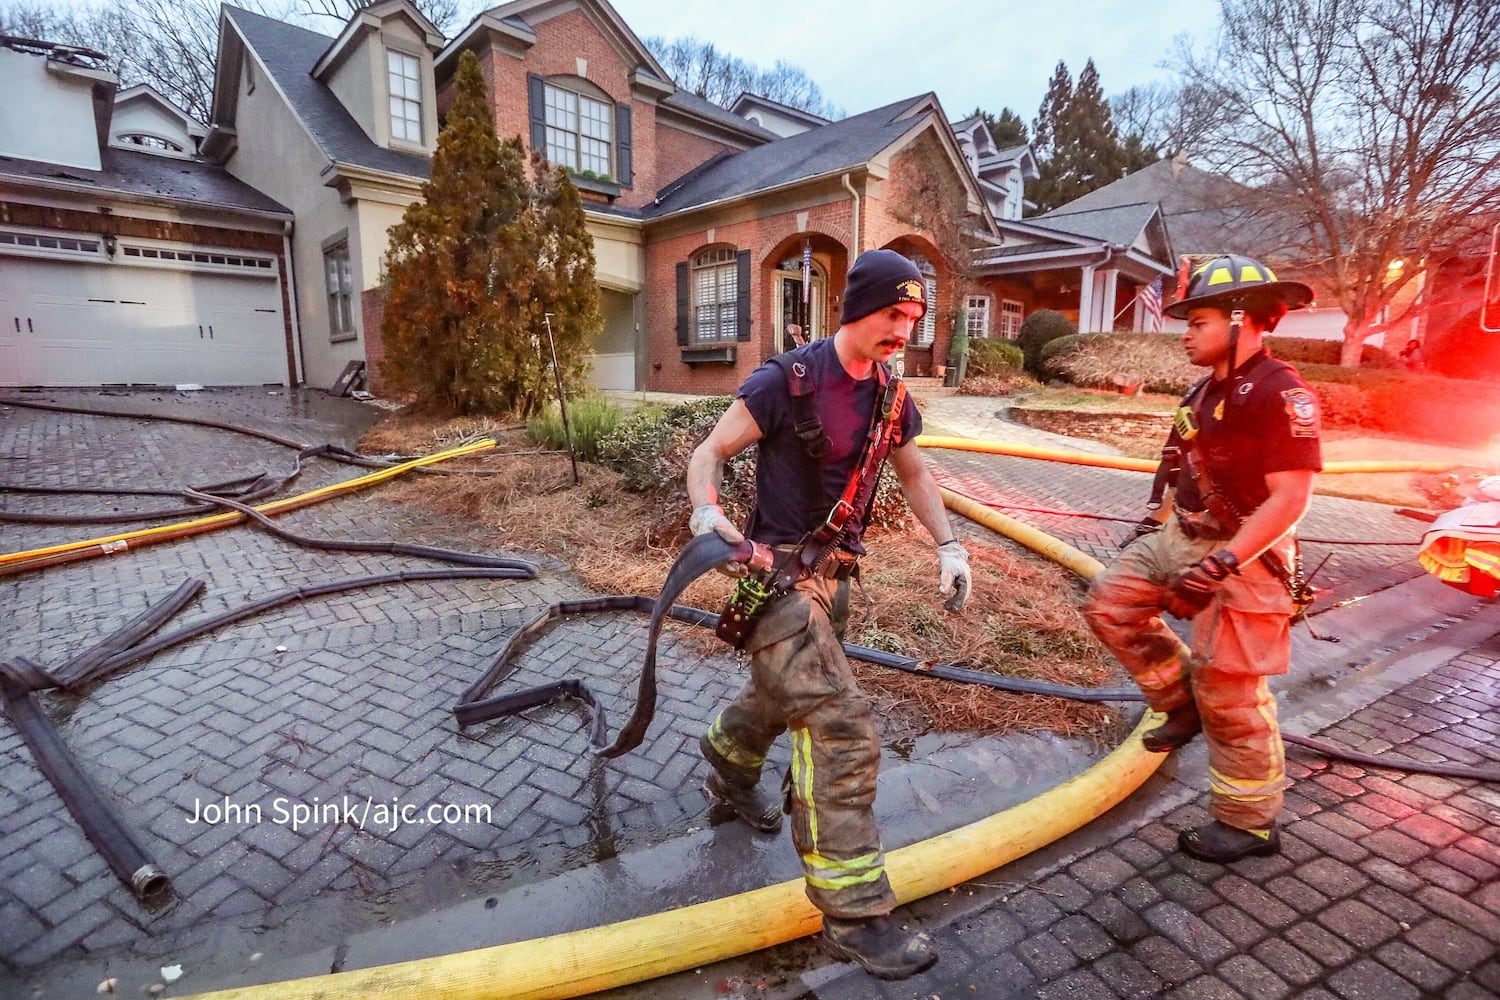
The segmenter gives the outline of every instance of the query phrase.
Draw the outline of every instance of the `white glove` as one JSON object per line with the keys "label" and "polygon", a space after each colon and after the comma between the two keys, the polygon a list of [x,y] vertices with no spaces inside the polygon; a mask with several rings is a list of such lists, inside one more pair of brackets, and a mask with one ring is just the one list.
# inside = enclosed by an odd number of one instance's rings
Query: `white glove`
{"label": "white glove", "polygon": [[972,584],[972,576],[969,564],[969,553],[956,539],[936,547],[940,563],[940,594],[949,598],[943,606],[948,610],[957,612],[962,611]]}
{"label": "white glove", "polygon": [[[714,532],[732,545],[744,541],[744,536],[727,518],[721,506],[709,503],[701,505],[695,508],[690,518],[689,527],[694,537]],[[731,562],[719,567],[719,571],[735,579],[748,575],[748,568],[744,563]]]}

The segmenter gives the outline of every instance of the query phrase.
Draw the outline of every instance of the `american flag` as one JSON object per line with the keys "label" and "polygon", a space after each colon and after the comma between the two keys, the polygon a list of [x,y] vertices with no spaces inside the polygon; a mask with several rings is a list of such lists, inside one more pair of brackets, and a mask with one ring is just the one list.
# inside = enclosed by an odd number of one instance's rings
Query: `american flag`
{"label": "american flag", "polygon": [[802,288],[804,305],[810,302],[810,289],[812,273],[812,254],[810,241],[805,241],[802,253]]}
{"label": "american flag", "polygon": [[1148,285],[1142,288],[1138,294],[1145,310],[1146,318],[1145,328],[1151,332],[1160,332],[1162,328],[1163,313],[1162,308],[1162,290],[1163,280],[1159,275]]}

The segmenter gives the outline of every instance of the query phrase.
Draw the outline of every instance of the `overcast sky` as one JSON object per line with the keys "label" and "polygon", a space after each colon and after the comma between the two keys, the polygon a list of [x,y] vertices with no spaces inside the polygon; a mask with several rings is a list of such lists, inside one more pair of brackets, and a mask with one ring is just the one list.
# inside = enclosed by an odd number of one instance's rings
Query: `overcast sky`
{"label": "overcast sky", "polygon": [[1030,126],[1058,60],[1065,60],[1074,81],[1092,56],[1108,96],[1132,86],[1171,77],[1159,64],[1169,56],[1175,35],[1185,32],[1204,42],[1212,37],[1218,6],[1211,0],[1044,0],[1040,3],[1005,5],[986,0],[874,0],[753,3],[746,0],[610,0],[620,15],[641,38],[695,36],[753,64],[770,68],[779,57],[803,69],[833,104],[852,114],[932,90],[952,118],[962,117],[978,106],[995,114],[1008,105]]}

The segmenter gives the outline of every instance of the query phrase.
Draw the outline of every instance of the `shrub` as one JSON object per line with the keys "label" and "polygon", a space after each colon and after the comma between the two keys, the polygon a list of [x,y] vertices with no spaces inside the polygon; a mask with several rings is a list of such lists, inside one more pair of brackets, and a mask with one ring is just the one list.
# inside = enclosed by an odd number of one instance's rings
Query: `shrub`
{"label": "shrub", "polygon": [[1039,361],[1041,350],[1050,342],[1060,337],[1078,333],[1076,326],[1062,314],[1052,310],[1043,309],[1035,312],[1025,318],[1017,339],[1025,357],[1025,367],[1034,374],[1040,373]]}
{"label": "shrub", "polygon": [[[1308,364],[1339,365],[1341,353],[1341,341],[1324,339],[1287,337],[1272,335],[1262,339],[1272,355],[1300,367]],[[1398,367],[1395,360],[1381,348],[1370,344],[1364,344],[1360,363],[1362,367],[1386,368]]]}
{"label": "shrub", "polygon": [[[599,447],[603,463],[621,473],[627,490],[660,495],[664,507],[681,511],[681,522],[684,527],[689,513],[685,482],[687,465],[693,451],[702,442],[731,403],[732,397],[720,396],[663,407],[643,407],[625,416]],[[731,521],[742,526],[756,500],[755,472],[756,448],[749,448],[726,463],[718,500]],[[894,474],[888,470],[880,478],[867,526],[899,528],[910,526],[912,515]]]}
{"label": "shrub", "polygon": [[1186,360],[1180,336],[1149,333],[1107,333],[1077,335],[1055,339],[1043,349],[1040,361],[1044,375],[1063,379],[1083,387],[1112,387],[1114,376],[1124,376],[1139,383],[1146,392],[1181,395],[1204,373]]}
{"label": "shrub", "polygon": [[1021,370],[1024,365],[1024,353],[1018,345],[1010,341],[1002,339],[974,339],[969,341],[969,360],[965,375],[979,377],[1002,376]]}
{"label": "shrub", "polygon": [[[573,446],[578,457],[592,463],[600,462],[600,443],[612,434],[620,418],[620,411],[614,404],[599,396],[588,396],[574,401],[569,405],[568,414]],[[528,436],[542,447],[559,450],[567,449],[568,443],[559,408],[550,405],[542,414],[527,421]]]}

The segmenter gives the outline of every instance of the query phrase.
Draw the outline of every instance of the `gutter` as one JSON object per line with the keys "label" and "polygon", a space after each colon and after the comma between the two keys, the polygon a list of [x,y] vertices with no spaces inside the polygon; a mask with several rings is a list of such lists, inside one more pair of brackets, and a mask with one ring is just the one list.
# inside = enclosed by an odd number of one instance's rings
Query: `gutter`
{"label": "gutter", "polygon": [[846,172],[841,176],[841,181],[845,189],[850,193],[853,198],[851,232],[852,251],[857,258],[861,248],[860,237],[860,218],[861,196],[850,180],[850,174]]}
{"label": "gutter", "polygon": [[293,340],[293,363],[294,371],[290,373],[293,379],[293,385],[301,385],[305,367],[305,360],[300,328],[300,306],[298,301],[295,274],[295,265],[291,240],[293,221],[288,219],[283,225],[283,259],[285,263],[284,279],[286,284]]}
{"label": "gutter", "polygon": [[195,208],[205,208],[243,216],[285,222],[294,216],[290,211],[282,212],[229,205],[217,202],[186,199],[169,199],[162,196],[88,183],[73,183],[34,177],[29,175],[3,174],[0,178],[22,189],[29,187],[37,189],[87,195],[96,200],[101,196],[105,196],[126,199],[139,204],[146,204],[181,211],[184,207]]}
{"label": "gutter", "polygon": [[847,171],[839,171],[799,178],[769,187],[759,188],[753,191],[717,199],[648,218],[644,221],[649,224],[749,200],[802,186],[814,182],[832,180],[842,175],[847,177]]}

